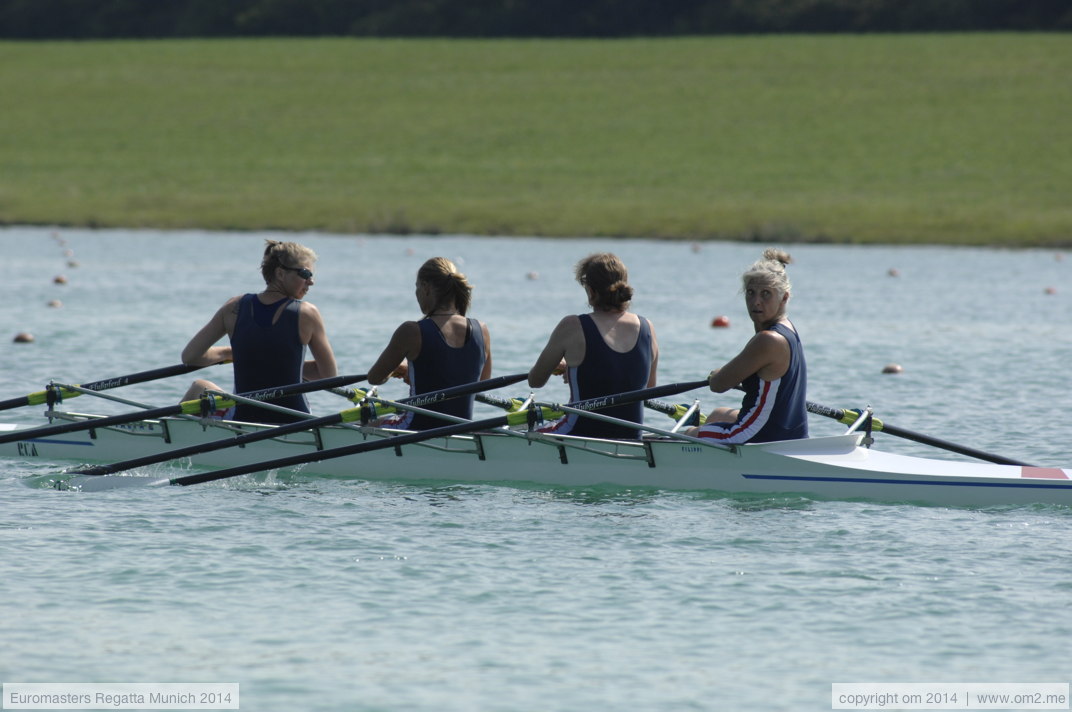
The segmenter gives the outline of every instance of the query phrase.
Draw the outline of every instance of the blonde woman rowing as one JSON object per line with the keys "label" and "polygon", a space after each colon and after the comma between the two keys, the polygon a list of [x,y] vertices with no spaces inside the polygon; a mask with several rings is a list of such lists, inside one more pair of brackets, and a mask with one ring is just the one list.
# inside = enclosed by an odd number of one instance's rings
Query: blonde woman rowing
{"label": "blonde woman rowing", "polygon": [[789,255],[779,250],[767,249],[759,260],[741,276],[746,308],[756,332],[739,354],[709,375],[709,385],[712,391],[721,393],[740,385],[746,393],[739,408],[717,408],[709,415],[704,425],[690,430],[690,434],[728,444],[763,442],[804,438],[808,436],[806,400],[806,366],[802,345],[796,329],[786,315],[791,286],[785,267],[791,260]]}

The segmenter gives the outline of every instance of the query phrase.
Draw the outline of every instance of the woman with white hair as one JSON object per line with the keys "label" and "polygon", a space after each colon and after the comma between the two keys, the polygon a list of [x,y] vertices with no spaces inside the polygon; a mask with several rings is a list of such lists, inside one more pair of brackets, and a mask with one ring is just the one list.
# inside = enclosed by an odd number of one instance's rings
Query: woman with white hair
{"label": "woman with white hair", "polygon": [[760,259],[741,276],[746,308],[756,332],[738,355],[709,374],[709,385],[712,391],[721,393],[739,386],[746,392],[739,408],[717,408],[709,415],[705,424],[688,432],[692,435],[728,444],[777,441],[808,437],[806,398],[806,365],[802,345],[796,329],[786,315],[791,286],[784,267],[792,260],[787,253],[769,247]]}

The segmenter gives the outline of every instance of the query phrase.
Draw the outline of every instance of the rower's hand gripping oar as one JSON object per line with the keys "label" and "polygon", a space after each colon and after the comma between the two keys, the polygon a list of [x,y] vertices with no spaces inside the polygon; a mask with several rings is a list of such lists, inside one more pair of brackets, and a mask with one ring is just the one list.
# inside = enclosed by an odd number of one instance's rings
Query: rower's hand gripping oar
{"label": "rower's hand gripping oar", "polygon": [[[180,414],[200,415],[202,410],[202,399],[181,402],[183,403],[124,414],[44,426],[0,435],[0,444],[9,442],[29,440],[59,434],[99,428]],[[359,375],[340,376],[256,391],[237,395],[254,400],[268,401],[285,396],[310,392],[343,385],[366,379],[366,374]],[[227,407],[233,403],[224,400],[216,402],[218,406]]]}
{"label": "rower's hand gripping oar", "polygon": [[[108,465],[91,466],[78,470],[69,470],[65,474],[92,476],[101,476],[176,459],[274,438],[293,433],[344,423],[364,421],[365,411],[364,407],[354,407],[334,414],[276,426],[236,436],[127,460]],[[415,397],[399,400],[399,403],[414,404],[418,400],[433,402],[470,394],[478,390],[495,388],[514,383],[524,378],[528,374],[515,374],[453,387]],[[364,380],[364,376],[349,381]]]}
{"label": "rower's hand gripping oar", "polygon": [[[159,483],[185,486],[234,477],[251,473],[282,468],[415,443],[436,438],[470,433],[497,428],[506,425],[518,425],[528,423],[529,410],[522,410],[491,418],[449,425],[422,431],[387,437],[374,441],[369,441],[272,460],[170,479]],[[706,385],[707,380],[672,384],[585,400],[568,404],[572,407],[585,410],[596,410],[645,399],[684,392]]]}
{"label": "rower's hand gripping oar", "polygon": [[[136,384],[187,373],[204,368],[206,366],[178,364],[168,367],[164,367],[91,382],[79,385],[82,390],[101,391],[128,385]],[[66,398],[82,395],[81,391],[60,388],[54,390],[48,389],[0,402],[0,410],[6,410],[31,405],[41,405]],[[218,363],[228,363],[226,360]]]}
{"label": "rower's hand gripping oar", "polygon": [[[871,430],[878,431],[924,444],[982,460],[999,464],[1022,466],[1032,466],[1026,463],[936,438],[888,424],[877,418],[871,418]],[[809,412],[831,418],[847,425],[854,423],[862,413],[856,410],[834,408],[808,401],[806,407]]]}

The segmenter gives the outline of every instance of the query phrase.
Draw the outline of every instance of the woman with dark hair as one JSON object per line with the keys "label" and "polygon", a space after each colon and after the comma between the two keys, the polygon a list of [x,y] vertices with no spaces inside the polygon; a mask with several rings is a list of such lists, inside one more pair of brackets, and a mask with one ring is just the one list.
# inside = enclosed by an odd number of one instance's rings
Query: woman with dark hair
{"label": "woman with dark hair", "polygon": [[[390,341],[368,373],[368,382],[374,385],[382,384],[392,376],[404,379],[409,384],[411,396],[486,379],[491,375],[492,363],[489,331],[484,323],[465,316],[471,304],[472,286],[451,261],[441,256],[425,262],[417,273],[416,294],[418,305],[424,316],[420,321],[407,321],[398,326]],[[381,426],[412,430],[421,430],[447,425],[450,421],[408,412],[379,422]],[[429,410],[464,418],[472,418],[473,396],[456,398],[425,406]]]}
{"label": "woman with dark hair", "polygon": [[[182,362],[189,365],[209,365],[228,360],[232,360],[235,380],[234,393],[244,393],[336,376],[337,367],[320,312],[312,303],[301,301],[315,282],[313,270],[317,257],[311,249],[297,243],[267,240],[261,263],[261,273],[266,285],[263,291],[233,297],[224,303],[205,326],[191,339],[182,352]],[[222,416],[248,422],[276,423],[294,420],[291,416],[264,408],[240,403]],[[309,413],[308,403],[302,394],[272,400],[273,404]],[[182,400],[193,400],[206,390],[220,390],[216,384],[199,378],[191,386]],[[225,336],[229,337],[230,346],[213,346]],[[313,360],[305,361],[305,346],[310,348]]]}
{"label": "woman with dark hair", "polygon": [[[542,388],[552,374],[565,374],[570,387],[570,401],[577,401],[655,386],[659,347],[650,321],[628,310],[633,294],[626,267],[617,256],[610,253],[597,253],[582,259],[575,267],[576,279],[586,293],[592,313],[565,316],[555,328],[528,376],[529,387]],[[606,423],[594,418],[569,414],[543,430],[558,434],[617,439],[635,439],[639,437],[638,429]],[[602,414],[637,423],[643,422],[643,402],[598,410]]]}

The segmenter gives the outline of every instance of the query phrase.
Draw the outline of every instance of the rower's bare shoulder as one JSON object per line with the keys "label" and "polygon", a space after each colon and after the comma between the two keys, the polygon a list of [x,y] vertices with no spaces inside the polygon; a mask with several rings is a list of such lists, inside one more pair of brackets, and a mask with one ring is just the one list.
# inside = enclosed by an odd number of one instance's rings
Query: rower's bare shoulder
{"label": "rower's bare shoulder", "polygon": [[785,337],[778,333],[770,330],[762,330],[754,335],[747,344],[746,349],[754,353],[775,354],[789,350],[789,344]]}

